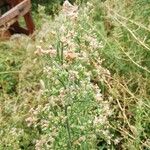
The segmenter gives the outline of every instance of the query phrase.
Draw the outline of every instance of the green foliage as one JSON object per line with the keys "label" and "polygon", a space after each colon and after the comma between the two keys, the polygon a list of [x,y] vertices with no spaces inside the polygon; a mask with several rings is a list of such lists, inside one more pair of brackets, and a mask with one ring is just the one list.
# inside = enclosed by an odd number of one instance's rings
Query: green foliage
{"label": "green foliage", "polygon": [[58,13],[59,8],[61,2],[62,4],[62,1],[60,0],[42,0],[44,1],[40,0],[34,0],[32,1],[33,9],[37,10],[38,9],[38,5],[42,5],[46,7],[46,12],[51,15],[55,15],[53,14]]}
{"label": "green foliage", "polygon": [[[12,50],[10,46],[5,44],[1,44],[0,47],[0,51],[1,55],[0,60],[0,83],[1,91],[0,89],[1,93],[3,91],[10,94],[11,93],[16,93],[17,91],[16,87],[18,83],[18,70],[20,70],[21,64],[20,66],[21,62],[22,59],[20,57],[19,61],[18,59],[21,55],[22,58],[24,53],[20,52],[20,50]],[[16,51],[15,55],[14,56],[14,51]],[[16,56],[17,55],[19,56]]]}
{"label": "green foliage", "polygon": [[[43,1],[33,1],[33,6],[40,4],[34,15],[37,18],[36,23],[38,27],[33,40],[23,35],[13,36],[8,42],[0,42],[0,50],[1,54],[0,59],[0,140],[0,150],[11,149],[43,150],[52,149],[72,150],[81,149],[89,150],[104,149],[136,149],[150,149],[149,139],[150,135],[149,129],[150,101],[150,64],[149,59],[150,55],[149,40],[149,34],[150,30],[147,20],[149,16],[149,2],[145,0],[129,1],[115,1],[111,0],[101,1],[95,0],[81,6],[78,11],[73,13],[69,11],[65,13],[62,12],[53,19],[48,15],[58,11],[61,1]],[[78,4],[86,1],[76,1]],[[144,6],[139,9],[140,4]]]}

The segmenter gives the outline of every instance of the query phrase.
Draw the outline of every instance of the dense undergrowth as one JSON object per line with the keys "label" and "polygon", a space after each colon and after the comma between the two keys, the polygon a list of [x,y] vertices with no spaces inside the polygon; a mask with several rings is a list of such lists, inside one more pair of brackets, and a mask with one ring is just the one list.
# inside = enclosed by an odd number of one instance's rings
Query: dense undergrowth
{"label": "dense undergrowth", "polygon": [[36,21],[39,27],[32,38],[20,35],[15,35],[8,41],[4,41],[0,42],[0,136],[0,150],[16,150],[21,149],[30,150],[69,149],[67,150],[76,149],[82,150],[111,149],[148,150],[150,147],[150,121],[149,117],[150,113],[150,53],[150,46],[149,36],[150,28],[148,23],[149,17],[149,7],[148,2],[143,0],[121,1],[108,0],[101,2],[94,0],[95,1],[82,5],[79,9],[75,6],[70,9],[65,5],[59,15],[53,20],[49,19],[52,18],[44,13],[44,8],[40,6],[38,10],[39,14]]}

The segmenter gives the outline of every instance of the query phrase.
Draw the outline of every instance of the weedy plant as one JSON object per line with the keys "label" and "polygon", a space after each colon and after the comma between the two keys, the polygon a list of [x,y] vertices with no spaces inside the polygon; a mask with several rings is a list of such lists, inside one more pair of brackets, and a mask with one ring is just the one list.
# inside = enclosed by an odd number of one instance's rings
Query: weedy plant
{"label": "weedy plant", "polygon": [[[142,22],[146,22],[144,14],[140,13],[139,17],[137,16],[138,10],[138,6],[141,1],[130,1],[125,3],[118,1],[107,0],[102,2],[95,0],[84,5],[79,8],[70,4],[66,1],[62,7],[62,11],[52,20],[46,15],[42,6],[39,7],[39,15],[42,19],[39,23],[40,29],[35,34],[34,40],[24,36],[15,35],[7,42],[0,42],[1,59],[0,86],[0,133],[0,149],[34,149],[38,150],[55,149],[82,149],[86,150],[107,149],[150,149],[149,116],[150,113],[149,108],[150,88],[149,61],[148,57],[149,53],[148,38],[149,26],[145,23],[143,26]],[[143,5],[148,3],[143,1]]]}

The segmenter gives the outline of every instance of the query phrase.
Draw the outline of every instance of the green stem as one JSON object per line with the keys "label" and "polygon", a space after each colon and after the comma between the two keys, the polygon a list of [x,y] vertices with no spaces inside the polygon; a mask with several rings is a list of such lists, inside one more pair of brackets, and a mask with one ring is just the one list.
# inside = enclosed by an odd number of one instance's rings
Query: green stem
{"label": "green stem", "polygon": [[71,150],[72,148],[71,137],[70,126],[68,118],[68,105],[66,105],[65,108],[65,116],[67,117],[66,122],[66,127],[68,135],[68,149]]}

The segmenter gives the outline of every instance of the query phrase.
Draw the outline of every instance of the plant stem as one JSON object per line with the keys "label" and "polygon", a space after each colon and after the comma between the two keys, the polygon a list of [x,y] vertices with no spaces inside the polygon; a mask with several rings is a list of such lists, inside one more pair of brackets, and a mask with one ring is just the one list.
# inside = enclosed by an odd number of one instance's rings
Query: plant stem
{"label": "plant stem", "polygon": [[65,108],[65,116],[67,117],[66,122],[66,127],[68,135],[68,149],[71,150],[72,148],[71,137],[70,126],[68,118],[68,105],[66,105]]}

